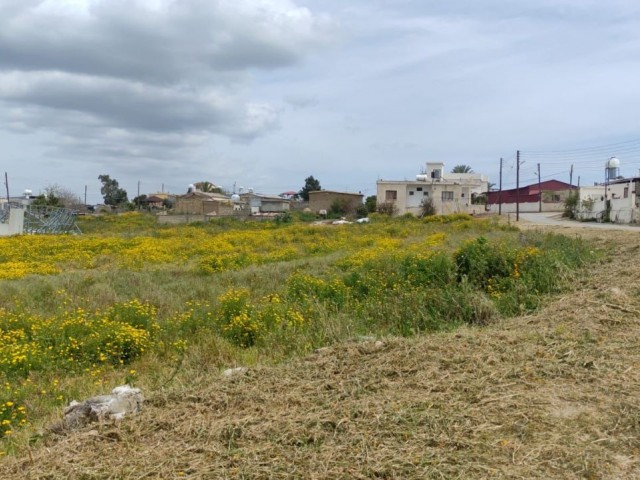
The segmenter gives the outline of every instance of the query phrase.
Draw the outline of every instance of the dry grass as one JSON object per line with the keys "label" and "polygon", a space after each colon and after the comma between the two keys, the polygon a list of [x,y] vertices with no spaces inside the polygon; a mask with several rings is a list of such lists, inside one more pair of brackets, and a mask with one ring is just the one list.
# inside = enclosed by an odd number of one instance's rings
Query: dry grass
{"label": "dry grass", "polygon": [[610,264],[600,265],[576,280],[576,292],[557,299],[537,314],[513,319],[483,328],[463,328],[453,333],[431,335],[413,339],[384,339],[384,346],[364,341],[333,346],[305,358],[274,367],[255,368],[244,376],[226,379],[217,371],[183,371],[163,390],[147,391],[148,402],[143,414],[114,425],[93,426],[64,437],[51,437],[17,457],[6,458],[0,468],[0,478],[60,479],[219,478],[403,478],[474,479],[483,478],[640,479],[640,413],[636,410],[640,391],[640,283],[640,237],[637,232],[568,231],[617,248]]}

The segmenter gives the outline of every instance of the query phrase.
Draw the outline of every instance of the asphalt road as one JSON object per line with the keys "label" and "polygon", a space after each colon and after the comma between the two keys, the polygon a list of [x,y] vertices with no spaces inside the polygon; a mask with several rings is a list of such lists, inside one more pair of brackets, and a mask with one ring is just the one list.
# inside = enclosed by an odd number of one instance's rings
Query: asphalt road
{"label": "asphalt road", "polygon": [[[530,223],[548,226],[552,226],[578,228],[583,228],[609,230],[627,230],[640,232],[640,227],[636,226],[606,223],[588,222],[581,222],[567,219],[562,217],[560,212],[545,212],[543,213],[520,213],[520,221]],[[510,214],[511,221],[515,223],[515,213]]]}

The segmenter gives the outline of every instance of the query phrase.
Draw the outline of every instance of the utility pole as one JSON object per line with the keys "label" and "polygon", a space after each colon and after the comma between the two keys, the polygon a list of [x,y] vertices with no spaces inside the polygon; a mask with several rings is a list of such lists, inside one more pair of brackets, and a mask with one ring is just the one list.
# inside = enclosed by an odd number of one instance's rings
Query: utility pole
{"label": "utility pole", "polygon": [[161,192],[164,193],[164,183],[162,183],[162,187]]}
{"label": "utility pole", "polygon": [[85,185],[84,188],[84,204],[86,208],[87,202],[87,185]]}
{"label": "utility pole", "polygon": [[578,176],[577,186],[579,190],[580,187],[580,176]]}
{"label": "utility pole", "polygon": [[10,210],[10,196],[9,192],[8,175],[6,171],[5,173],[5,181],[7,200],[7,205]]}
{"label": "utility pole", "polygon": [[499,215],[501,215],[502,197],[502,185],[503,165],[503,159],[501,156],[500,161],[500,167],[499,188],[498,198],[499,210]]}
{"label": "utility pole", "polygon": [[519,212],[520,194],[519,189],[520,167],[520,152],[518,149],[516,158],[517,162],[516,177],[516,221],[519,221]]}
{"label": "utility pole", "polygon": [[137,199],[138,204],[137,206],[139,211],[141,206],[140,197],[140,179],[137,183]]}
{"label": "utility pole", "polygon": [[573,186],[572,182],[573,174],[573,165],[572,163],[570,170],[570,188],[574,187]]}
{"label": "utility pole", "polygon": [[539,213],[543,212],[542,211],[542,197],[541,184],[540,167],[540,163],[537,164],[538,178],[538,185],[539,205]]}

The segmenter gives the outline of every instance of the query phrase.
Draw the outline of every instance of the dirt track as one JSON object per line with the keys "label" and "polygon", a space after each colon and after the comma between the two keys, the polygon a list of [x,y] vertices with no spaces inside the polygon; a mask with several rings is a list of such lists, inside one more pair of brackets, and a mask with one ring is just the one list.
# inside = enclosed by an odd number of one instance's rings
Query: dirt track
{"label": "dirt track", "polygon": [[[639,232],[563,229],[561,233],[592,238],[599,247],[613,250],[610,263],[596,266],[576,281],[576,292],[557,299],[537,314],[508,320],[485,328],[464,328],[454,333],[433,335],[412,339],[385,339],[384,347],[370,342],[340,345],[283,366],[254,370],[244,377],[223,380],[217,372],[206,372],[174,384],[169,391],[153,393],[143,414],[115,426],[105,425],[49,441],[23,457],[6,459],[0,469],[0,478],[318,478],[476,478],[640,479],[640,415],[637,408],[640,395],[640,255]],[[540,228],[522,223],[521,228]]]}

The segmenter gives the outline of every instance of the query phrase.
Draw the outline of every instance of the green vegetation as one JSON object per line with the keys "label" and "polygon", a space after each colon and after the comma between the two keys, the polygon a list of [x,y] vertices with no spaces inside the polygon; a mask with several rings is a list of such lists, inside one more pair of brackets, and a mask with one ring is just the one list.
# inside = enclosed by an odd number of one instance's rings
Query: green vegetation
{"label": "green vegetation", "polygon": [[[6,388],[0,394],[0,419],[6,448],[21,444],[15,432],[26,425],[38,426],[47,419],[53,407],[65,404],[68,400],[101,392],[126,381],[139,383],[151,391],[171,381],[176,369],[201,368],[204,360],[212,368],[278,361],[357,335],[407,335],[451,329],[463,324],[486,324],[498,318],[536,310],[546,296],[569,288],[574,271],[593,259],[589,246],[578,240],[560,236],[521,232],[488,220],[476,220],[467,215],[392,218],[374,213],[369,225],[313,226],[297,223],[294,215],[267,223],[240,222],[228,219],[194,226],[164,227],[155,225],[153,217],[137,214],[90,217],[82,221],[83,237],[15,238],[3,246],[1,262],[14,264],[13,277],[1,281],[0,298],[0,375]],[[28,270],[37,258],[49,262],[47,270]],[[27,242],[29,256],[22,258]]]}
{"label": "green vegetation", "polygon": [[309,192],[314,191],[318,191],[322,189],[319,181],[312,176],[310,176],[305,179],[305,184],[299,192],[299,196],[305,201],[309,201]]}

